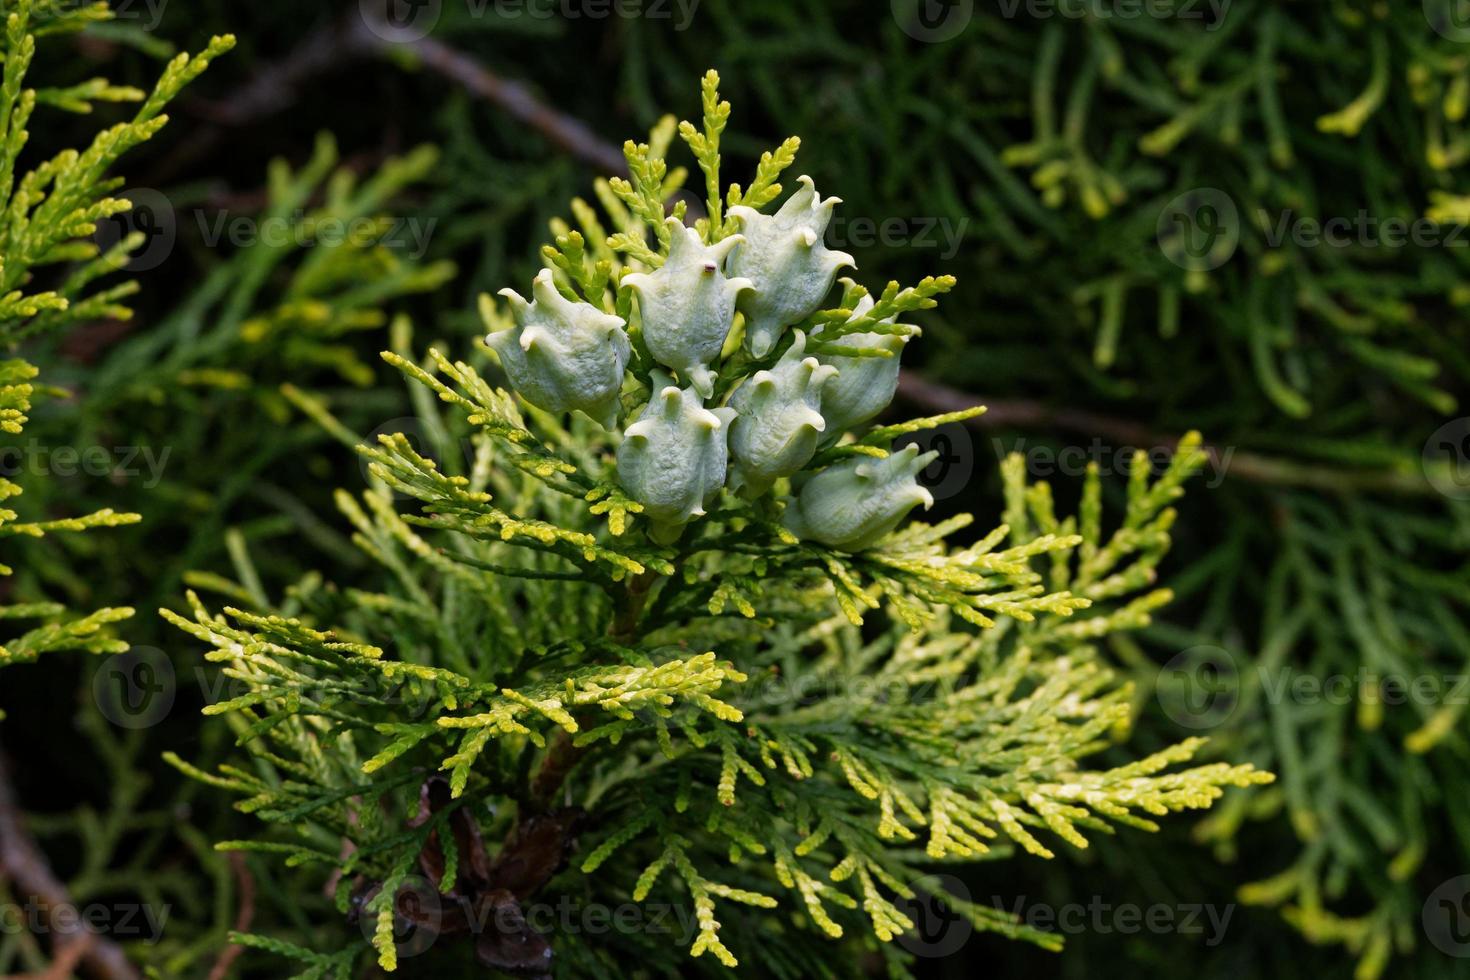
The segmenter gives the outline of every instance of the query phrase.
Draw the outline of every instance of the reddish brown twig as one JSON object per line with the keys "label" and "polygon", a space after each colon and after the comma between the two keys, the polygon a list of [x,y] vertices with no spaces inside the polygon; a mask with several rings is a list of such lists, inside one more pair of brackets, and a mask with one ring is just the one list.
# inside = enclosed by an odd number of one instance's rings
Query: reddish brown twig
{"label": "reddish brown twig", "polygon": [[347,29],[356,47],[381,53],[406,50],[415,54],[427,68],[457,83],[467,91],[491,103],[518,121],[537,131],[557,148],[603,173],[625,175],[628,168],[621,150],[601,138],[583,122],[544,103],[524,84],[498,75],[476,60],[431,37],[402,43],[384,40],[369,30],[359,18]]}
{"label": "reddish brown twig", "polygon": [[[933,382],[910,370],[901,370],[897,396],[925,410],[941,413],[965,410],[981,404],[987,406],[987,412],[966,422],[975,429],[1050,429],[1098,437],[1139,450],[1171,449],[1179,443],[1179,436],[1156,432],[1147,426],[1129,420],[1022,399],[989,399]],[[1431,495],[1437,491],[1424,478],[1391,470],[1355,470],[1298,463],[1208,443],[1202,445],[1216,474],[1267,484],[1312,488],[1332,492],[1376,491],[1396,494]]]}
{"label": "reddish brown twig", "polygon": [[[289,56],[258,73],[251,82],[219,101],[190,100],[190,109],[216,125],[198,134],[187,147],[182,159],[193,160],[217,144],[225,128],[253,124],[289,109],[301,89],[312,79],[357,58],[410,52],[428,69],[452,81],[475,96],[485,100],[536,131],[563,152],[606,174],[625,175],[628,167],[619,148],[599,137],[587,124],[544,103],[522,82],[500,76],[478,61],[431,37],[410,41],[391,41],[370,29],[360,13],[355,10],[339,23],[322,27],[308,35]],[[179,164],[171,160],[171,169],[177,170]]]}
{"label": "reddish brown twig", "polygon": [[62,976],[68,975],[77,965],[88,975],[103,980],[140,980],[140,973],[128,960],[121,947],[101,935],[81,933],[59,927],[54,909],[73,907],[73,902],[65,885],[54,874],[43,852],[26,828],[3,755],[0,753],[0,870],[15,886],[14,891],[44,908],[53,937],[53,955],[57,962],[48,973],[55,971],[61,962],[71,963]]}
{"label": "reddish brown twig", "polygon": [[[249,870],[245,855],[239,852],[230,852],[229,861],[238,886],[238,908],[234,931],[238,933],[249,932],[255,913],[256,883]],[[235,963],[244,952],[244,947],[231,942],[221,952],[208,976],[208,980],[224,980],[230,975]]]}
{"label": "reddish brown twig", "polygon": [[79,966],[93,939],[93,935],[85,933],[66,943],[55,956],[53,962],[44,970],[38,973],[22,975],[12,980],[68,980]]}

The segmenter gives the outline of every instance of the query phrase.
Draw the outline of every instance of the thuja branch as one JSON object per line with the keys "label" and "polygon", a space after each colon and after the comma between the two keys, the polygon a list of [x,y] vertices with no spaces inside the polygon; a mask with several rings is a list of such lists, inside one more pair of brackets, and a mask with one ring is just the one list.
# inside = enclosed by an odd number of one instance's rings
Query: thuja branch
{"label": "thuja branch", "polygon": [[[1129,692],[1098,661],[1099,637],[1144,625],[1169,592],[1152,587],[1183,484],[1204,462],[1193,435],[1159,478],[1134,465],[1123,526],[1105,538],[1095,473],[1079,517],[1058,518],[1048,486],[1026,487],[1023,468],[1006,463],[1007,520],[967,547],[950,543],[969,515],[932,525],[907,518],[934,500],[918,476],[935,457],[895,440],[979,413],[977,406],[894,425],[873,425],[895,396],[903,348],[920,333],[910,321],[955,285],[947,275],[869,289],[837,274],[854,259],[823,244],[838,199],[822,196],[809,176],[783,177],[799,146],[794,137],[762,156],[748,184],[725,183],[718,149],[729,111],[711,71],[701,84],[702,126],[662,124],[646,143],[627,143],[628,177],[601,185],[605,217],[581,201],[558,229],[526,296],[511,288],[480,301],[486,345],[462,359],[384,355],[421,391],[420,410],[432,431],[466,431],[476,457],[466,468],[427,457],[402,433],[359,447],[374,486],[337,499],[359,546],[386,575],[376,590],[339,590],[315,575],[292,590],[289,611],[211,610],[192,592],[189,616],[166,610],[246,692],[205,711],[233,715],[253,764],[206,773],[169,759],[276,827],[271,839],[223,844],[335,869],[340,910],[369,920],[378,965],[396,970],[398,896],[416,872],[464,908],[496,914],[479,933],[461,910],[431,924],[442,935],[470,935],[480,965],[545,976],[555,946],[561,971],[594,973],[609,956],[678,974],[667,944],[622,931],[587,949],[575,931],[543,937],[525,923],[520,902],[560,894],[598,901],[673,889],[693,904],[699,929],[687,953],[770,970],[757,928],[722,931],[721,918],[795,914],[803,925],[782,948],[785,975],[820,974],[838,941],[849,964],[912,925],[900,906],[924,859],[909,843],[927,834],[930,859],[976,857],[998,836],[1046,858],[1045,833],[1078,846],[1110,821],[1152,829],[1148,816],[1211,805],[1226,788],[1270,781],[1248,765],[1181,768],[1199,749],[1191,740],[1112,771],[1083,766],[1128,720]],[[680,135],[722,203],[693,223],[665,154]],[[328,955],[263,936],[238,941],[324,968],[350,963],[354,948]],[[975,925],[1047,944],[1020,922],[975,913]],[[755,675],[802,684],[800,698],[749,683]],[[572,843],[586,833],[593,841],[579,867],[566,867]],[[493,860],[478,842],[487,829],[505,834]],[[353,844],[342,858],[314,843],[321,836]]]}
{"label": "thuja branch", "polygon": [[[530,813],[544,812],[550,808],[571,771],[591,749],[591,745],[578,746],[574,744],[572,734],[564,730],[558,730],[533,779],[528,801]],[[657,577],[654,572],[646,571],[628,579],[624,593],[615,609],[615,615],[608,632],[610,639],[622,644],[632,644],[636,639],[637,625]]]}

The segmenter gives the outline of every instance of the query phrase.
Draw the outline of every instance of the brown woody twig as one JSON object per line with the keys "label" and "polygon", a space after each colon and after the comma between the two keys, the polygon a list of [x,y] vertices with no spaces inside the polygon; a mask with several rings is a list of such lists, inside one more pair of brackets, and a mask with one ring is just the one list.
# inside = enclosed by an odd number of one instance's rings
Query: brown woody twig
{"label": "brown woody twig", "polygon": [[66,886],[53,872],[44,853],[26,828],[3,755],[0,753],[0,872],[14,884],[15,890],[44,907],[48,919],[47,927],[54,936],[53,955],[56,961],[45,976],[53,974],[64,964],[69,964],[61,976],[69,975],[72,967],[80,966],[87,975],[102,980],[140,980],[140,975],[119,946],[102,935],[78,932],[75,924],[65,928],[58,920],[56,910],[75,906]]}
{"label": "brown woody twig", "polygon": [[[254,919],[256,885],[243,852],[230,852],[229,859],[238,887],[238,908],[234,931],[238,933],[248,932]],[[235,963],[244,952],[244,947],[232,942],[222,950],[208,976],[208,980],[225,980],[229,975]]]}

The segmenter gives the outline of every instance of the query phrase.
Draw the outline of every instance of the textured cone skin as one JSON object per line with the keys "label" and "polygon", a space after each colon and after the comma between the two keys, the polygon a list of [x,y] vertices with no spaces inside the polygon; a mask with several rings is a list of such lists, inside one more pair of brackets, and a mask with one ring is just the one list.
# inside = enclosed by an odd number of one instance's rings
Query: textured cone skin
{"label": "textured cone skin", "polygon": [[797,330],[793,344],[772,369],[756,373],[737,389],[730,403],[739,413],[731,429],[732,489],[753,496],[766,491],[776,479],[796,473],[810,461],[817,448],[818,438],[828,428],[820,411],[823,390],[834,378],[838,371],[805,354],[805,336]]}
{"label": "textured cone skin", "polygon": [[533,282],[533,302],[528,302],[511,288],[500,292],[509,302],[516,327],[489,335],[486,343],[496,352],[513,388],[532,405],[555,413],[578,410],[610,429],[616,425],[619,394],[631,349],[622,318],[605,313],[590,304],[568,300],[555,287],[550,270],[543,270]]}
{"label": "textured cone skin", "polygon": [[712,394],[716,376],[707,365],[719,356],[732,325],[738,296],[753,286],[749,279],[727,277],[721,269],[730,252],[746,241],[741,235],[731,236],[711,246],[704,245],[697,230],[684,226],[677,218],[671,217],[666,221],[671,233],[670,251],[665,264],[652,274],[631,273],[621,281],[633,289],[638,298],[642,335],[651,355],[661,364],[674,370],[705,399]]}
{"label": "textured cone skin", "polygon": [[667,376],[655,373],[654,394],[638,421],[628,427],[617,453],[618,477],[624,489],[644,506],[654,539],[664,544],[676,539],[690,520],[705,513],[704,503],[725,484],[730,424],[737,414],[731,408],[705,409],[693,387],[682,390],[668,382]]}
{"label": "textured cone skin", "polygon": [[771,352],[787,326],[798,323],[817,310],[831,288],[838,269],[856,265],[850,254],[829,250],[821,240],[839,198],[821,199],[811,179],[804,175],[798,178],[800,186],[774,215],[766,215],[744,206],[731,207],[729,214],[740,221],[745,242],[733,250],[728,263],[730,275],[749,279],[755,289],[741,298],[740,307],[747,317],[746,341],[752,353],[759,358]]}
{"label": "textured cone skin", "polygon": [[[900,355],[911,336],[917,335],[917,328],[913,335],[896,335],[871,332],[845,335],[834,342],[846,347],[889,350],[893,357],[850,357],[823,355],[819,358],[823,364],[836,368],[838,373],[822,390],[821,412],[829,425],[826,442],[835,442],[842,433],[874,419],[890,404],[896,391],[900,366]],[[853,317],[861,316],[875,305],[871,296],[864,296],[855,307]]]}
{"label": "textured cone skin", "polygon": [[814,541],[839,550],[854,552],[869,548],[895,529],[912,508],[922,503],[926,509],[934,503],[930,493],[916,482],[916,476],[938,455],[936,451],[919,455],[917,446],[911,445],[885,458],[857,457],[829,467],[805,483],[796,499],[789,505],[784,518],[785,526],[800,538]]}

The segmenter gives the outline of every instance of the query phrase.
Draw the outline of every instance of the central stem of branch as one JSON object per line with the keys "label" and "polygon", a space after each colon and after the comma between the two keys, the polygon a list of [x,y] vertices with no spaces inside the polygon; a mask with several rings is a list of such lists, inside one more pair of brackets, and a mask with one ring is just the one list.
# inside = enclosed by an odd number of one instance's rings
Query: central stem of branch
{"label": "central stem of branch", "polygon": [[[532,780],[526,802],[528,813],[544,813],[553,808],[554,799],[571,771],[587,752],[587,748],[574,745],[571,734],[560,728],[553,737],[549,748]],[[637,635],[637,626],[651,589],[657,578],[656,573],[645,570],[627,581],[624,600],[616,610],[608,631],[608,637],[621,644],[631,643]]]}
{"label": "central stem of branch", "polygon": [[620,643],[630,643],[636,636],[637,625],[646,604],[650,590],[657,578],[656,573],[646,570],[631,578],[626,585],[625,600],[616,611],[608,632],[610,638]]}

